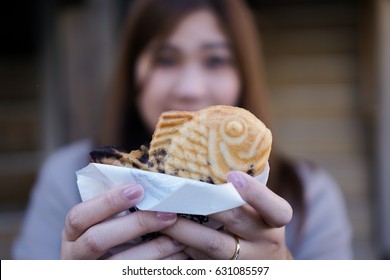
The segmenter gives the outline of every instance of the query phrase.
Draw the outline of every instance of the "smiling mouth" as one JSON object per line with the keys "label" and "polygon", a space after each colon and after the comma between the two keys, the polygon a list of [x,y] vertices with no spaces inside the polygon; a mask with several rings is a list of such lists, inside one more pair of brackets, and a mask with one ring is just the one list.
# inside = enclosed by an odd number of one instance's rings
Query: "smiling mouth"
{"label": "smiling mouth", "polygon": [[183,105],[171,106],[168,109],[167,107],[167,111],[173,111],[171,110],[178,111],[198,111],[206,108],[210,106],[214,105],[216,104],[201,104],[197,105],[191,104],[181,104]]}

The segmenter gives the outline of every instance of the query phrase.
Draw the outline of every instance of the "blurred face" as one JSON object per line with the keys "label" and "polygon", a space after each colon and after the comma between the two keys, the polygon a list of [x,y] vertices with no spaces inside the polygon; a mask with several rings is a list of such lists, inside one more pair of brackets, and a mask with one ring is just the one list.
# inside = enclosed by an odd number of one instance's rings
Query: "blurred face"
{"label": "blurred face", "polygon": [[154,49],[145,51],[138,62],[137,67],[137,79],[141,86],[141,91],[137,101],[141,116],[151,131],[153,131],[158,119],[162,112],[169,110],[183,110],[192,111],[219,104],[226,105],[237,105],[241,84],[231,48],[227,38],[219,27],[216,19],[211,12],[204,10],[192,13],[184,19],[167,39]]}

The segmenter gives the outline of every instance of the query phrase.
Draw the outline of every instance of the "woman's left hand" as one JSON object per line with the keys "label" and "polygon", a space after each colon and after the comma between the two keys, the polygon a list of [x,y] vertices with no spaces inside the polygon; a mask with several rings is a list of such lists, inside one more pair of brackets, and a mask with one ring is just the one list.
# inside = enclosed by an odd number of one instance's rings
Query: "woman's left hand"
{"label": "woman's left hand", "polygon": [[[241,196],[247,203],[243,206],[211,215],[210,217],[224,225],[224,231],[219,231],[188,220],[180,217],[176,223],[163,231],[163,233],[183,244],[189,246],[185,250],[186,254],[193,259],[291,259],[291,255],[285,244],[285,225],[289,223],[292,217],[292,209],[289,203],[252,177],[242,172],[231,171],[228,175],[228,181],[233,184]],[[239,251],[237,255],[237,248]]]}

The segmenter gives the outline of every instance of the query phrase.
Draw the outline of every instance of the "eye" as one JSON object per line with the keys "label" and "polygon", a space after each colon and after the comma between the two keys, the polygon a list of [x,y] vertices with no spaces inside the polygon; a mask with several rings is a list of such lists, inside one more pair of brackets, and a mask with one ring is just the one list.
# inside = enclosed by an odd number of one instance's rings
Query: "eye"
{"label": "eye", "polygon": [[156,66],[165,67],[172,67],[176,65],[177,65],[178,61],[174,56],[164,55],[158,55],[155,60],[155,64]]}
{"label": "eye", "polygon": [[207,68],[212,69],[217,69],[232,65],[232,60],[229,56],[219,55],[214,55],[207,57],[205,63]]}
{"label": "eye", "polygon": [[228,58],[223,56],[213,55],[215,56],[211,56],[207,57],[205,63],[207,67],[212,69],[215,68],[224,67],[222,66],[230,65],[231,62],[230,58]]}

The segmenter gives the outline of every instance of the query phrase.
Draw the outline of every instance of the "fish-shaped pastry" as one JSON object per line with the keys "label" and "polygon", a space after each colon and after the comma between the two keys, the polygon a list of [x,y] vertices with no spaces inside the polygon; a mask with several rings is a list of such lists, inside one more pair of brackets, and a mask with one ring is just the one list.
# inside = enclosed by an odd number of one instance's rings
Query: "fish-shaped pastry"
{"label": "fish-shaped pastry", "polygon": [[238,107],[217,105],[196,112],[182,111],[172,111],[164,112],[160,117],[155,129],[149,149],[143,145],[140,149],[128,153],[112,147],[103,147],[91,152],[92,161],[96,162],[130,167],[203,181],[208,183],[219,184],[226,183],[226,175],[231,170],[243,171],[253,176],[260,175],[267,163],[271,149],[272,135],[270,131],[260,120],[247,110]]}

